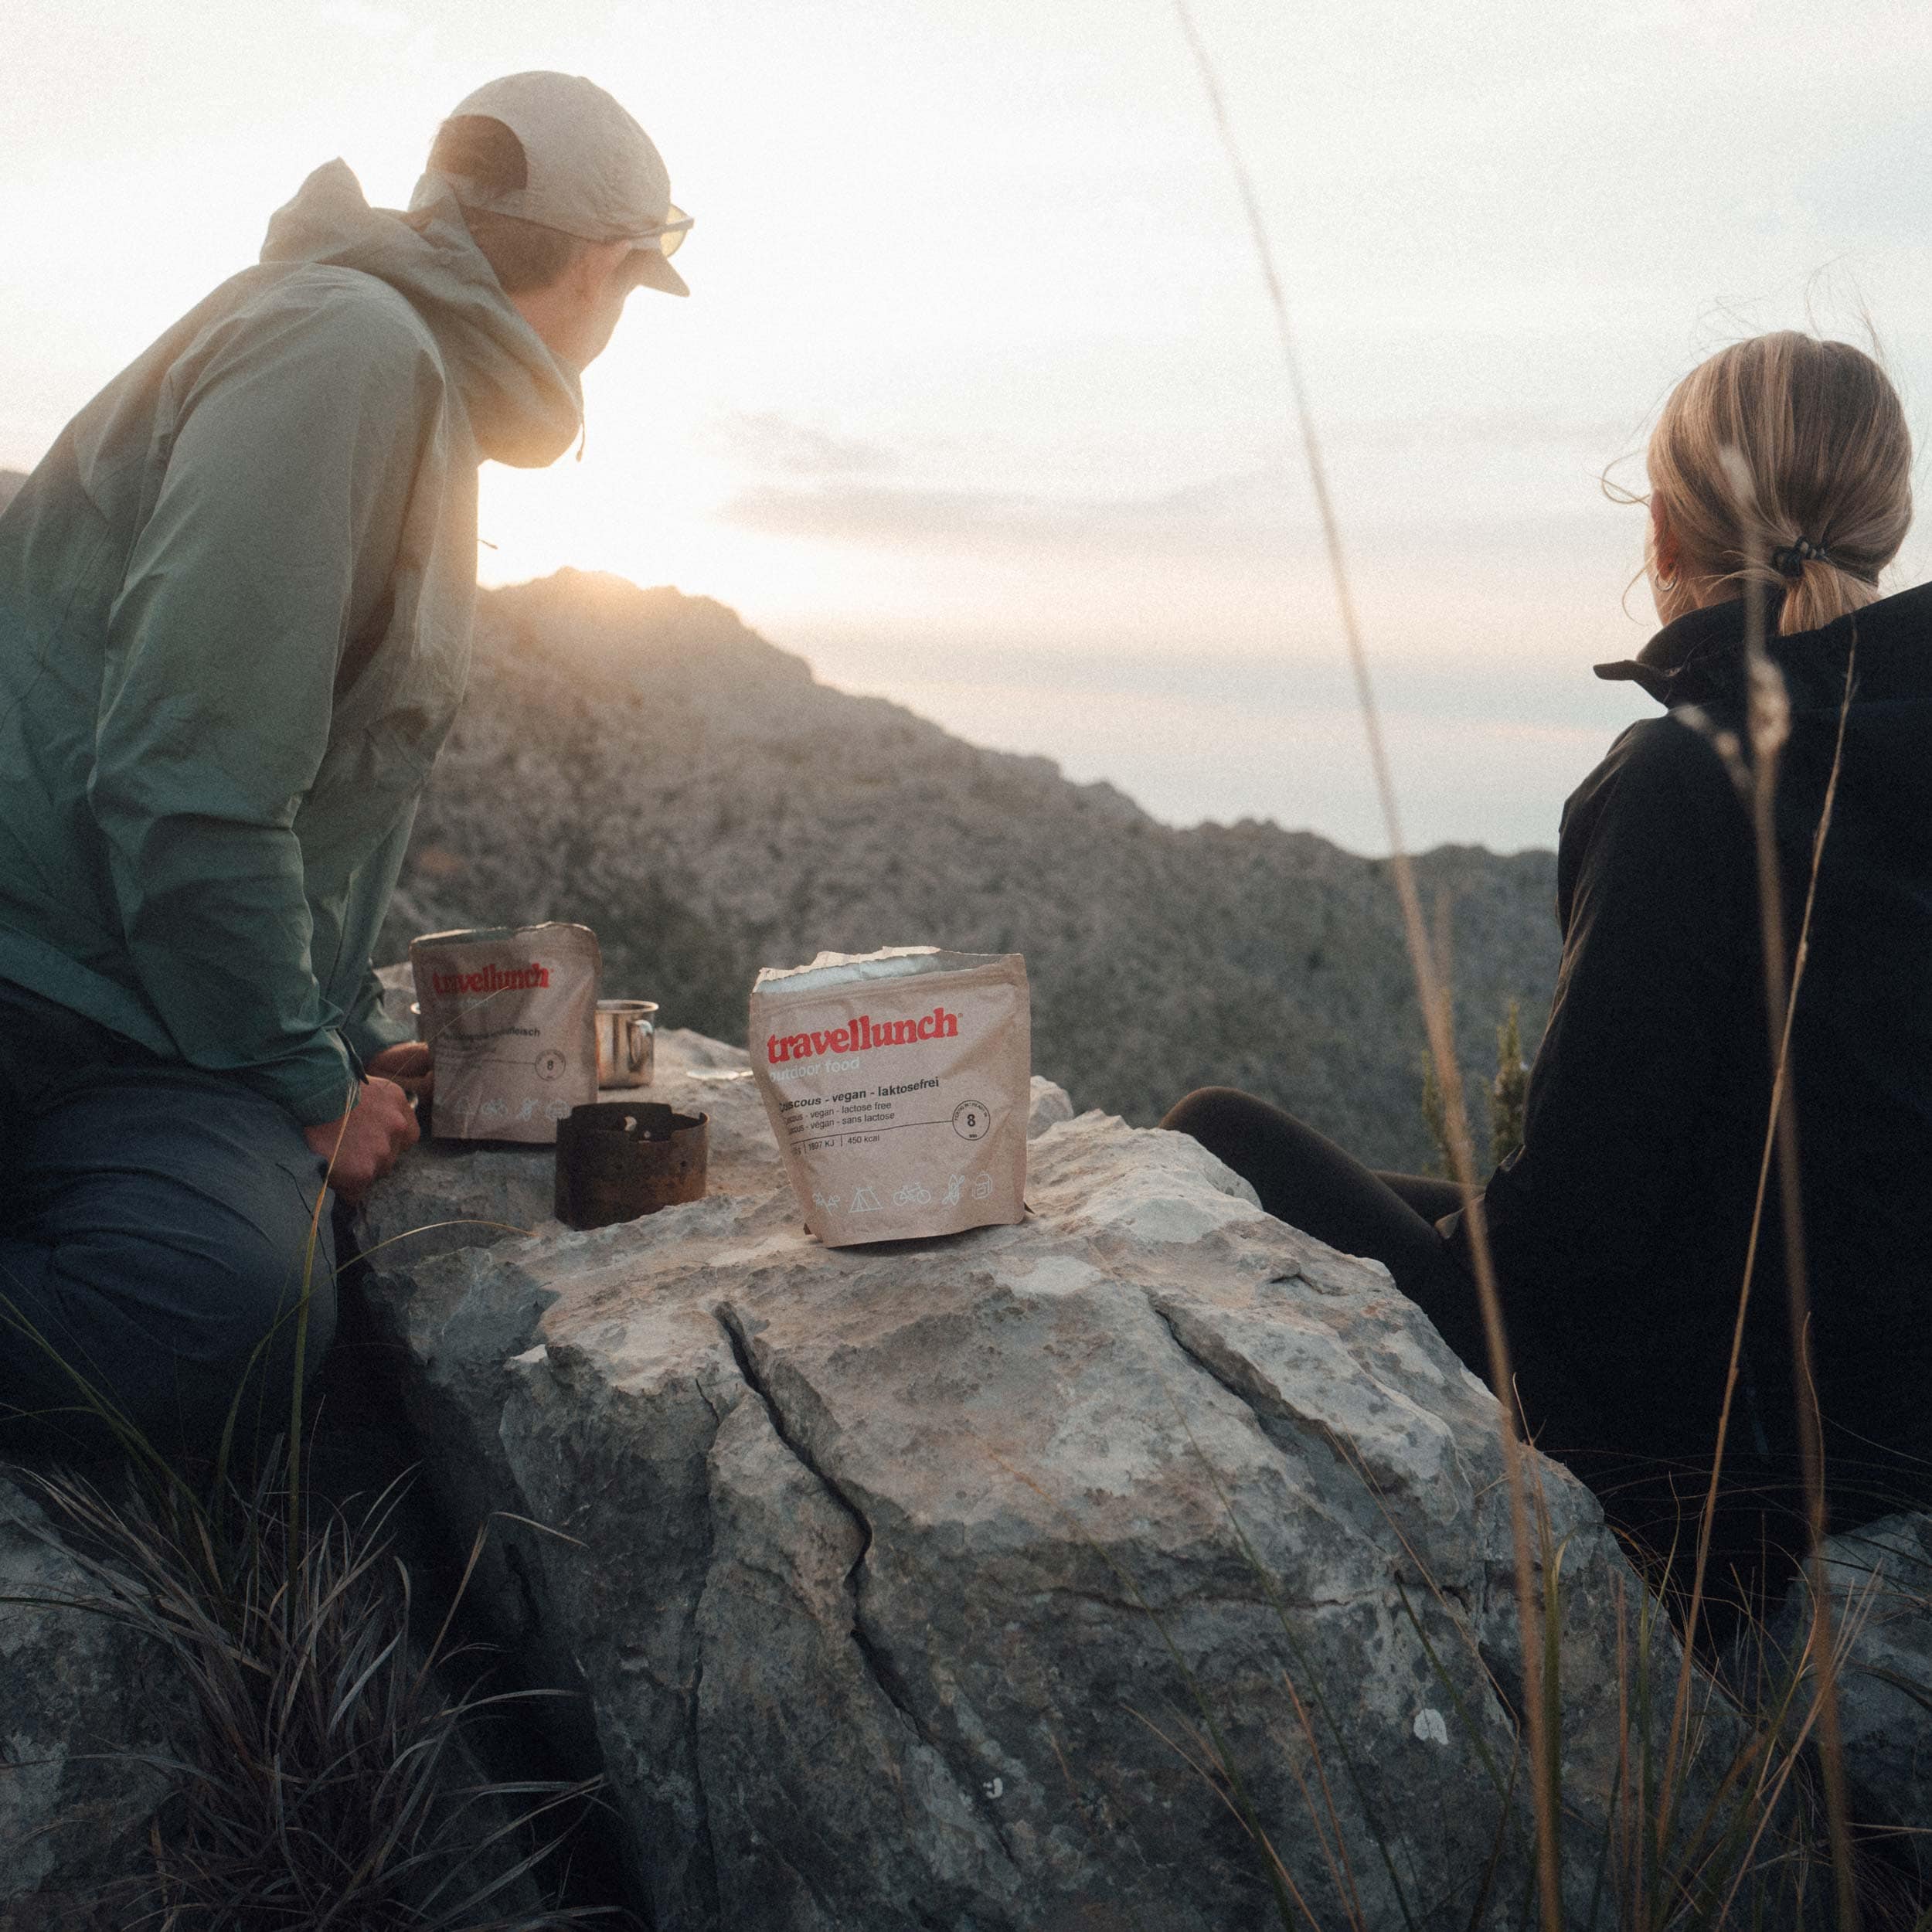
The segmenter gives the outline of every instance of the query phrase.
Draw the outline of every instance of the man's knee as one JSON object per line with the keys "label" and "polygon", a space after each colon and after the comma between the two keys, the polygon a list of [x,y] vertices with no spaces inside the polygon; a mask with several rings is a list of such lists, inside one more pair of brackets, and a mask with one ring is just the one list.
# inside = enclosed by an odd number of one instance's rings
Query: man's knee
{"label": "man's knee", "polygon": [[[190,1247],[148,1253],[144,1302],[134,1318],[154,1337],[160,1357],[155,1365],[165,1406],[202,1426],[223,1416],[230,1403],[243,1395],[279,1405],[290,1392],[298,1358],[304,1376],[312,1373],[328,1350],[337,1322],[334,1250],[326,1217],[314,1227],[297,1215],[271,1216],[237,1211],[226,1216],[206,1216]],[[123,1281],[140,1262],[131,1253],[124,1255]]]}
{"label": "man's knee", "polygon": [[25,1394],[71,1388],[66,1363],[99,1395],[145,1430],[199,1434],[219,1424],[238,1395],[280,1406],[299,1354],[304,1375],[320,1364],[335,1328],[335,1246],[327,1212],[317,1214],[320,1172],[291,1121],[250,1097],[136,1090],[83,1097],[39,1125],[36,1149],[44,1179],[35,1211],[9,1246],[31,1261],[36,1323],[57,1346],[61,1361],[20,1380]]}

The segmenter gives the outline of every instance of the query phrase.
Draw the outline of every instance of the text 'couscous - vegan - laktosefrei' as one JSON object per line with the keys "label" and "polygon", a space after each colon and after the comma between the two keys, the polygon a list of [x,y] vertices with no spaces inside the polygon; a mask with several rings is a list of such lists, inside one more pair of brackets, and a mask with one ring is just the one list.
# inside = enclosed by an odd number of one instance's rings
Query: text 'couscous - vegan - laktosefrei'
{"label": "text 'couscous - vegan - laktosefrei'", "polygon": [[1031,1070],[1030,999],[1023,957],[904,947],[861,957],[823,953],[808,967],[761,971],[750,998],[750,1042],[753,1067],[798,1200],[809,1230],[829,1247],[944,1234],[1023,1218]]}

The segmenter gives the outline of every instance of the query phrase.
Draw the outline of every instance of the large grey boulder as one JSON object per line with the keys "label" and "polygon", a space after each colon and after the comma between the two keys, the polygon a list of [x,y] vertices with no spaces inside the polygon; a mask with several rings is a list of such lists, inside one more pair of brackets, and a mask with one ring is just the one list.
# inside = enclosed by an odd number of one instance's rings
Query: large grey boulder
{"label": "large grey boulder", "polygon": [[0,1472],[0,1932],[86,1927],[111,1922],[103,1896],[114,1881],[143,1869],[148,1825],[165,1794],[161,1777],[136,1761],[138,1754],[158,1751],[168,1730],[165,1675],[151,1647],[123,1625],[73,1604],[100,1594],[97,1587],[54,1536],[47,1515],[23,1488]]}
{"label": "large grey boulder", "polygon": [[[379,1319],[402,1350],[429,1479],[461,1536],[495,1512],[497,1536],[478,1584],[487,1614],[534,1680],[580,1691],[579,1746],[607,1770],[631,1871],[659,1927],[778,1932],[1144,1926],[1199,1932],[1274,1922],[1268,1849],[1321,1923],[1346,1921],[1345,1885],[1371,1926],[1514,1922],[1528,1878],[1527,1773],[1515,1773],[1522,1668],[1495,1406],[1377,1265],[1340,1256],[1262,1213],[1247,1186],[1191,1141],[1093,1114],[1048,1126],[1033,1144],[1026,1223],[927,1242],[827,1251],[807,1236],[777,1179],[590,1234],[560,1230],[379,1267],[370,1291]],[[1620,1689],[1640,1656],[1661,1683],[1675,1682],[1675,1652],[1582,1487],[1534,1458],[1549,1551],[1560,1549],[1566,1906],[1582,1923],[1620,1770]],[[1721,1760],[1737,1732],[1700,1678],[1696,1731]]]}

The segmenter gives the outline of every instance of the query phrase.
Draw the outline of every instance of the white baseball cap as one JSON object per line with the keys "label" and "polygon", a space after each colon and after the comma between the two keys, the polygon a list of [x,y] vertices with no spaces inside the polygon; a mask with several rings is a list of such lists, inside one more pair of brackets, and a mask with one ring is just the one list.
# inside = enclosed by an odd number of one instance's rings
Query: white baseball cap
{"label": "white baseball cap", "polygon": [[[444,176],[461,206],[513,216],[594,242],[628,239],[636,245],[631,265],[636,281],[675,295],[689,294],[688,285],[668,262],[692,223],[670,199],[668,173],[655,144],[612,95],[585,77],[536,70],[497,78],[460,101],[450,117],[482,115],[501,121],[524,148],[528,178],[523,187],[492,194],[462,176]],[[435,189],[427,177],[411,206],[432,197]]]}

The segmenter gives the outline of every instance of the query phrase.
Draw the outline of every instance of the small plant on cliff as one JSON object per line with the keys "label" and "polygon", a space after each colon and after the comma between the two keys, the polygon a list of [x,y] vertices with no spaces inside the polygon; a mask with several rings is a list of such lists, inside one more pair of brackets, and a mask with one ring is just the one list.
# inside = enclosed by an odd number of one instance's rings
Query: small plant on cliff
{"label": "small plant on cliff", "polygon": [[1423,1165],[1423,1174],[1437,1178],[1447,1178],[1452,1172],[1451,1140],[1443,1090],[1434,1061],[1425,1055],[1421,1061],[1420,1108],[1435,1152]]}
{"label": "small plant on cliff", "polygon": [[[1498,1031],[1498,1070],[1488,1094],[1492,1165],[1498,1165],[1522,1145],[1529,1071],[1522,1056],[1519,1002],[1512,998]],[[1454,1145],[1443,1090],[1434,1058],[1426,1054],[1421,1058],[1420,1108],[1436,1153],[1422,1170],[1431,1176],[1449,1178],[1454,1173]]]}
{"label": "small plant on cliff", "polygon": [[1521,1043],[1519,1001],[1512,998],[1498,1033],[1498,1068],[1490,1091],[1491,1159],[1492,1166],[1498,1165],[1522,1145],[1529,1070],[1523,1059]]}

